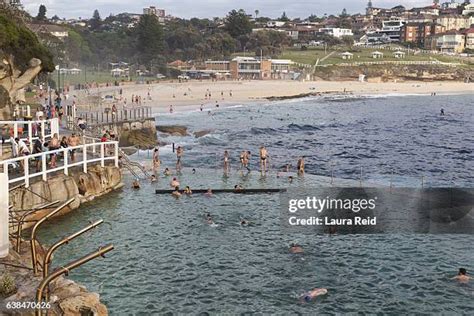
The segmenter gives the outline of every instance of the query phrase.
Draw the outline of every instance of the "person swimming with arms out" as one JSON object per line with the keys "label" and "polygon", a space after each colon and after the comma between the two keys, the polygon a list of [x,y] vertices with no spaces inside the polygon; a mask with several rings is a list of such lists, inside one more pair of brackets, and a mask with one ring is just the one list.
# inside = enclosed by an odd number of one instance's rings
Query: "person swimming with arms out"
{"label": "person swimming with arms out", "polygon": [[459,268],[459,270],[458,274],[454,277],[451,279],[454,279],[460,282],[465,283],[469,282],[470,280],[470,276],[467,275],[467,270],[464,268]]}
{"label": "person swimming with arms out", "polygon": [[171,174],[171,170],[170,172],[169,168],[165,168],[164,173],[165,176],[170,176]]}
{"label": "person swimming with arms out", "polygon": [[301,296],[301,301],[304,302],[308,303],[317,297],[317,296],[326,295],[328,291],[326,288],[315,288],[305,293]]}
{"label": "person swimming with arms out", "polygon": [[150,178],[151,183],[153,183],[157,181],[157,179],[155,175],[153,174]]}

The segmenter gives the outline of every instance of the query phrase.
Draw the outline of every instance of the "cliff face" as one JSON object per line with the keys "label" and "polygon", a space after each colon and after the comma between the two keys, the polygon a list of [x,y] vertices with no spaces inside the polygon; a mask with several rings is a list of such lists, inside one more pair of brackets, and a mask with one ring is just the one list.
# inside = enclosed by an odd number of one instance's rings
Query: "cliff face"
{"label": "cliff face", "polygon": [[315,74],[319,79],[331,81],[352,80],[357,80],[360,74],[364,74],[367,80],[391,81],[395,80],[426,81],[449,80],[458,81],[463,81],[467,78],[474,79],[474,67],[461,66],[456,67],[441,65],[373,65],[369,66],[345,66],[317,67]]}

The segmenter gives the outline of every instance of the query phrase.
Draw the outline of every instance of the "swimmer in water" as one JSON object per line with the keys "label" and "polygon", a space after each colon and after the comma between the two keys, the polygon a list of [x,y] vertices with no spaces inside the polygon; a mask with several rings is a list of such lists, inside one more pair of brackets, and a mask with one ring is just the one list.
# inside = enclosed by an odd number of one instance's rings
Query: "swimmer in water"
{"label": "swimmer in water", "polygon": [[443,108],[441,108],[440,113],[441,116],[444,116],[445,114],[445,112]]}
{"label": "swimmer in water", "polygon": [[234,187],[234,191],[239,192],[243,191],[243,187],[240,185],[235,185]]}
{"label": "swimmer in water", "polygon": [[241,219],[240,221],[240,225],[243,226],[247,226],[251,223],[245,219]]}
{"label": "swimmer in water", "polygon": [[213,217],[209,214],[211,213],[207,213],[206,212],[205,217],[207,224],[212,225],[216,225],[212,218]]}
{"label": "swimmer in water", "polygon": [[186,186],[185,191],[184,189],[184,194],[188,195],[192,195],[192,191],[189,186]]}
{"label": "swimmer in water", "polygon": [[205,196],[208,196],[209,197],[213,195],[212,190],[209,188],[205,194]]}
{"label": "swimmer in water", "polygon": [[196,169],[193,168],[192,170],[192,174],[195,174],[196,173]]}
{"label": "swimmer in water", "polygon": [[290,244],[289,252],[293,254],[297,254],[302,253],[304,252],[303,248],[299,245],[295,243],[291,243],[293,244]]}
{"label": "swimmer in water", "polygon": [[165,176],[170,176],[171,174],[171,170],[170,172],[169,168],[165,168],[164,173]]}
{"label": "swimmer in water", "polygon": [[153,183],[157,181],[156,176],[154,175],[152,175],[150,179],[151,183]]}
{"label": "swimmer in water", "polygon": [[304,302],[309,302],[318,296],[327,294],[327,289],[323,288],[315,288],[302,295],[301,298]]}
{"label": "swimmer in water", "polygon": [[180,198],[181,194],[179,191],[179,186],[176,186],[174,191],[172,193],[173,196],[178,198],[179,196]]}
{"label": "swimmer in water", "polygon": [[288,179],[289,183],[292,183],[293,181],[293,176],[289,176]]}
{"label": "swimmer in water", "polygon": [[467,275],[467,270],[464,268],[460,268],[458,273],[459,274],[452,278],[460,282],[468,282],[470,280],[470,276]]}
{"label": "swimmer in water", "polygon": [[139,179],[135,179],[132,183],[132,188],[135,189],[140,189],[140,186]]}
{"label": "swimmer in water", "polygon": [[170,183],[170,186],[173,188],[178,187],[180,184],[176,177],[174,177]]}

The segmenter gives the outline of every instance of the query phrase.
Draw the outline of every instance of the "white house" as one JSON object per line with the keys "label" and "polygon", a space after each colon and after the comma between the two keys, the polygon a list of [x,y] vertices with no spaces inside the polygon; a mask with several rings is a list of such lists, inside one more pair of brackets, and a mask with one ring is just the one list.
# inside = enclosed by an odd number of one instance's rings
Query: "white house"
{"label": "white house", "polygon": [[351,29],[335,28],[321,28],[320,27],[319,32],[322,33],[338,38],[340,38],[344,36],[353,36],[353,33]]}

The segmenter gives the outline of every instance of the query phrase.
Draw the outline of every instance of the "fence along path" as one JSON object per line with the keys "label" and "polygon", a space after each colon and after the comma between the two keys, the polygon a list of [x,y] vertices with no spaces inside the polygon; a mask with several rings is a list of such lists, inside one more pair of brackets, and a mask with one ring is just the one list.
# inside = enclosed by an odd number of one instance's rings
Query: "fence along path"
{"label": "fence along path", "polygon": [[[54,173],[62,171],[65,175],[69,175],[69,170],[74,167],[82,167],[82,172],[87,173],[88,167],[99,163],[103,168],[106,162],[112,161],[117,168],[119,165],[119,147],[117,141],[110,141],[106,142],[97,142],[53,150],[31,155],[18,157],[6,160],[0,161],[0,165],[3,166],[3,172],[8,173],[9,180],[9,184],[23,184],[28,188],[33,178],[40,178],[44,181],[47,181],[48,177]],[[55,154],[57,158],[57,165],[52,167],[47,160]],[[71,151],[75,150],[75,161],[71,160]]]}

